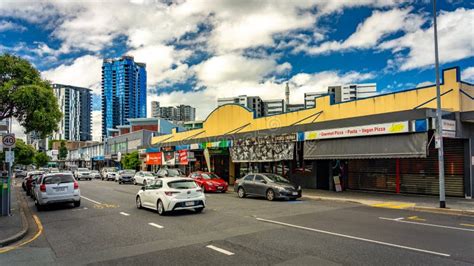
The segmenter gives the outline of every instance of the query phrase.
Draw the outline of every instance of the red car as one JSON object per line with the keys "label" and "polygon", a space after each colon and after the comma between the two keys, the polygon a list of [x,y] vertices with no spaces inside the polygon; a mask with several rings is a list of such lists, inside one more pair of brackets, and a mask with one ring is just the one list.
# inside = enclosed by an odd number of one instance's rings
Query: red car
{"label": "red car", "polygon": [[194,172],[189,175],[189,177],[194,179],[197,184],[202,188],[204,192],[226,192],[228,188],[228,183],[215,174],[210,172]]}

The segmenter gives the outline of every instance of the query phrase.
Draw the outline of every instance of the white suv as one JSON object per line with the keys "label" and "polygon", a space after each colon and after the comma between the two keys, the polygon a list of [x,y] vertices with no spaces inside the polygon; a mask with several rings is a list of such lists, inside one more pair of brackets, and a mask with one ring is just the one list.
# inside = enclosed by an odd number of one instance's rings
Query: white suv
{"label": "white suv", "polygon": [[42,177],[39,184],[35,188],[35,204],[37,207],[38,211],[42,211],[45,205],[56,203],[73,203],[75,208],[80,206],[80,195],[79,184],[74,178],[72,174],[68,173],[55,173],[53,174],[47,174]]}
{"label": "white suv", "polygon": [[200,187],[190,178],[161,178],[151,182],[142,188],[136,195],[136,205],[139,209],[143,207],[157,210],[158,214],[163,215],[169,211],[189,209],[193,209],[198,213],[202,212],[206,205],[205,195]]}
{"label": "white suv", "polygon": [[145,171],[140,171],[136,173],[133,179],[133,184],[135,185],[140,184],[145,185],[150,184],[150,182],[156,179],[156,177],[153,173]]}

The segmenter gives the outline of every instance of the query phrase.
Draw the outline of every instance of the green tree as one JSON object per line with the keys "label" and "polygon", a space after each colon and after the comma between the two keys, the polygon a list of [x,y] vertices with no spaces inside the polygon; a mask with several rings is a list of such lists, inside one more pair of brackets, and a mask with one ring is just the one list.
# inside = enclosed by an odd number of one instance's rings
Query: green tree
{"label": "green tree", "polygon": [[121,160],[122,165],[124,169],[131,169],[135,170],[141,165],[141,161],[139,160],[139,156],[138,151],[136,151],[129,154],[124,155]]}
{"label": "green tree", "polygon": [[50,161],[50,157],[43,152],[39,152],[35,155],[34,160],[35,164],[37,167],[41,167],[46,166],[49,161]]}
{"label": "green tree", "polygon": [[12,117],[17,119],[20,124],[24,127],[26,133],[35,131],[43,138],[49,135],[57,129],[62,115],[50,84],[46,81],[41,79],[40,73],[26,60],[9,54],[4,54],[0,56],[0,120],[6,119]]}
{"label": "green tree", "polygon": [[19,139],[17,139],[15,149],[14,147],[15,159],[15,164],[28,165],[32,164],[35,162],[33,160],[36,154],[36,151],[33,146],[26,144],[23,140]]}
{"label": "green tree", "polygon": [[68,152],[66,145],[66,143],[63,139],[63,141],[61,141],[59,150],[58,159],[63,160],[67,158]]}

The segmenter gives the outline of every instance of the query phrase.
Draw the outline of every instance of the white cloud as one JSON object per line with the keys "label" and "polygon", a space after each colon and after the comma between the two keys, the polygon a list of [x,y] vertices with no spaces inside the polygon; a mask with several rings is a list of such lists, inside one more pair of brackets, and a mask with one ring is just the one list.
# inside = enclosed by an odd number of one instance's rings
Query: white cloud
{"label": "white cloud", "polygon": [[41,72],[43,77],[44,78],[54,83],[58,83],[63,84],[83,87],[92,88],[94,94],[100,94],[100,86],[98,85],[101,81],[101,72],[102,60],[98,57],[89,55],[85,55],[74,60],[72,64],[68,65],[62,65],[56,68]]}
{"label": "white cloud", "polygon": [[472,83],[474,82],[474,67],[469,67],[467,68],[461,72],[461,79],[462,81],[466,81]]}
{"label": "white cloud", "polygon": [[334,51],[342,51],[352,49],[366,49],[373,48],[385,37],[389,35],[400,31],[411,32],[419,28],[424,23],[424,19],[421,15],[410,14],[412,9],[409,8],[405,9],[394,9],[386,11],[374,11],[371,16],[357,26],[357,30],[344,41],[330,41],[324,42],[317,46],[311,47],[300,46],[297,50],[302,50],[310,54],[317,54],[328,53]]}
{"label": "white cloud", "polygon": [[434,83],[431,81],[425,81],[423,82],[419,83],[416,85],[416,89],[417,88],[433,85]]}
{"label": "white cloud", "polygon": [[[474,32],[473,28],[474,14],[474,9],[467,10],[463,8],[459,8],[453,11],[442,11],[438,16],[438,31],[439,53],[440,63],[446,63],[474,56]],[[407,70],[426,67],[434,65],[434,55],[433,28],[432,26],[427,29],[419,29],[409,33],[399,38],[381,43],[378,48],[390,50],[395,54],[395,60],[389,60],[389,67],[402,70]],[[402,54],[402,52],[409,50],[407,55]]]}
{"label": "white cloud", "polygon": [[97,111],[92,111],[92,140],[95,141],[101,141],[102,139],[102,112],[99,110],[95,110]]}
{"label": "white cloud", "polygon": [[9,21],[2,20],[1,22],[0,20],[0,32],[7,31],[25,31],[26,29],[27,28],[23,26]]}
{"label": "white cloud", "polygon": [[22,140],[26,141],[26,136],[24,127],[21,126],[18,121],[14,118],[12,120],[12,133],[14,133],[16,138],[22,139]]}

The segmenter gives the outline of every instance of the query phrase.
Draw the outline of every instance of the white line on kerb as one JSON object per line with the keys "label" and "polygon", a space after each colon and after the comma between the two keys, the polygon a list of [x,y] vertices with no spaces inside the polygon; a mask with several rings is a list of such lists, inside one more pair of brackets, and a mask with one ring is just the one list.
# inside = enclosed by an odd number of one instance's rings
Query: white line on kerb
{"label": "white line on kerb", "polygon": [[126,216],[130,216],[130,214],[124,212],[120,212],[120,214]]}
{"label": "white line on kerb", "polygon": [[206,246],[206,247],[222,253],[231,256],[229,255],[233,255],[235,254],[231,252],[221,248],[216,247],[212,245],[210,245]]}
{"label": "white line on kerb", "polygon": [[164,227],[155,223],[148,223],[148,224],[157,228],[161,228],[160,229],[164,228]]}
{"label": "white line on kerb", "polygon": [[474,232],[474,229],[470,229],[457,227],[440,225],[434,224],[424,223],[409,221],[397,219],[387,218],[383,217],[379,217],[379,219],[386,220],[403,223],[411,224],[428,226],[435,227],[450,229],[456,230],[460,230],[465,231]]}
{"label": "white line on kerb", "polygon": [[368,239],[364,238],[341,234],[322,230],[295,225],[281,222],[277,221],[269,220],[260,218],[256,218],[257,220],[270,223],[286,226],[305,230],[317,232],[346,238],[363,241],[377,244],[405,249],[415,251],[441,256],[448,257],[450,256],[450,254],[442,253],[426,250],[415,248],[399,245],[385,242]]}
{"label": "white line on kerb", "polygon": [[84,196],[81,196],[81,198],[83,198],[87,200],[96,204],[103,204],[99,202],[91,199]]}

